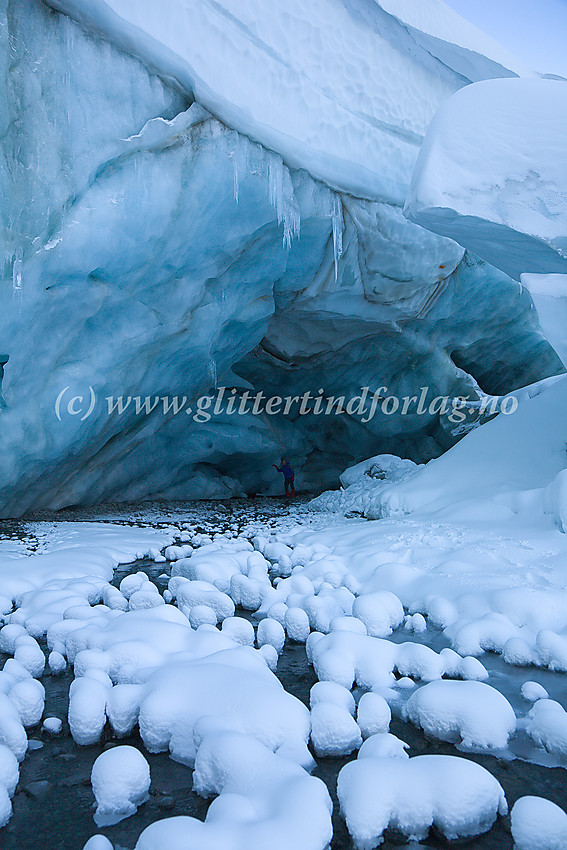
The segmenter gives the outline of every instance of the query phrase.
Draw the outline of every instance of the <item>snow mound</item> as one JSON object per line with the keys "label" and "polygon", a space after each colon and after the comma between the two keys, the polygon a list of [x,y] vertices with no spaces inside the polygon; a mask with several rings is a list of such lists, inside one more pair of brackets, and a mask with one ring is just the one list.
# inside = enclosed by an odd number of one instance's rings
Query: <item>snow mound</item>
{"label": "snow mound", "polygon": [[515,850],[563,850],[567,845],[567,815],[559,806],[544,798],[532,796],[525,796],[517,800],[512,809],[511,816],[511,828]]}
{"label": "snow mound", "polygon": [[479,671],[475,668],[467,672],[462,663],[467,660],[457,656],[459,663],[455,665],[455,658],[443,652],[438,653],[426,646],[411,642],[396,644],[387,640],[341,630],[325,635],[313,632],[307,642],[307,653],[319,680],[334,682],[350,690],[354,683],[363,688],[369,689],[390,685],[394,680],[393,672],[422,681],[433,681],[445,675],[454,676],[469,673],[472,678],[479,678]]}
{"label": "snow mound", "polygon": [[328,757],[345,756],[358,749],[362,743],[361,731],[348,709],[334,702],[320,700],[315,703],[311,711],[311,741],[317,756]]}
{"label": "snow mound", "polygon": [[180,609],[189,617],[192,609],[197,606],[206,605],[216,613],[217,621],[234,616],[235,612],[234,603],[228,595],[218,590],[214,585],[204,581],[192,581],[186,580],[181,583],[179,578],[170,580],[169,589],[173,594]]}
{"label": "snow mound", "polygon": [[300,701],[285,691],[264,660],[261,653],[249,647],[237,646],[231,649],[218,651],[200,660],[174,660],[152,674],[144,690],[139,710],[139,729],[144,744],[150,752],[170,751],[175,760],[193,765],[198,745],[194,732],[197,722],[203,718],[213,718],[219,730],[230,730],[252,735],[273,751],[290,746],[305,754],[310,728],[309,711]]}
{"label": "snow mound", "polygon": [[0,693],[0,745],[4,745],[12,751],[18,762],[23,761],[28,747],[28,741],[25,729],[21,721],[20,716],[15,704],[7,695]]}
{"label": "snow mound", "polygon": [[404,212],[410,220],[457,242],[519,281],[522,273],[567,273],[567,183],[565,165],[567,150],[567,87],[563,81],[544,79],[500,79],[479,82],[458,91],[439,110],[431,124],[417,161]]}
{"label": "snow mound", "polygon": [[552,753],[567,755],[567,713],[561,704],[553,700],[547,699],[538,699],[528,714],[526,730],[536,745]]}
{"label": "snow mound", "polygon": [[356,708],[354,697],[350,690],[334,682],[324,681],[314,684],[310,691],[310,705],[312,710],[318,702],[333,703],[345,709],[354,717]]}
{"label": "snow mound", "polygon": [[408,759],[410,755],[405,751],[409,749],[409,745],[389,732],[375,734],[365,740],[358,753],[358,759],[371,758],[397,758]]}
{"label": "snow mound", "polygon": [[108,696],[113,684],[108,677],[106,682],[87,676],[76,679],[72,682],[69,691],[68,721],[72,737],[76,743],[82,746],[88,746],[96,743],[99,739],[106,723],[106,705]]}
{"label": "snow mound", "polygon": [[411,695],[404,708],[405,717],[423,729],[429,736],[458,743],[465,749],[480,751],[506,748],[510,736],[516,731],[516,718],[512,707],[506,698],[497,690],[482,682],[464,682],[443,681],[426,684]]}
{"label": "snow mound", "polygon": [[427,755],[409,759],[399,758],[361,758],[349,763],[341,770],[338,780],[338,794],[341,810],[356,847],[362,850],[370,850],[382,843],[384,831],[390,828],[401,833],[411,842],[425,839],[431,827],[435,826],[449,840],[477,835],[489,830],[499,814],[507,815],[507,805],[503,790],[495,778],[478,764],[458,757]]}
{"label": "snow mound", "polygon": [[270,618],[266,618],[260,621],[257,632],[257,642],[259,647],[266,645],[272,645],[279,654],[283,651],[286,636],[283,626],[276,620]]}
{"label": "snow mound", "polygon": [[391,719],[391,711],[389,705],[383,697],[375,693],[369,692],[362,695],[357,706],[357,722],[364,739],[383,733],[388,733]]}
{"label": "snow mound", "polygon": [[40,722],[43,714],[45,699],[45,690],[43,685],[35,679],[30,677],[16,682],[9,692],[9,697],[16,707],[21,721],[26,728],[35,726]]}
{"label": "snow mound", "polygon": [[94,819],[98,827],[111,826],[134,814],[139,806],[149,798],[150,778],[150,770],[148,762],[136,748],[128,746],[118,746],[104,752],[96,759],[91,772],[91,782],[97,805]]}
{"label": "snow mound", "polygon": [[99,834],[91,837],[84,846],[82,850],[113,850],[113,846],[109,839],[104,836]]}
{"label": "snow mound", "polygon": [[527,681],[522,685],[521,694],[524,699],[530,702],[535,702],[541,699],[548,699],[549,695],[546,689],[539,683],[532,681]]}
{"label": "snow mound", "polygon": [[[491,518],[498,510],[503,520],[510,517],[510,510],[517,510],[522,506],[517,492],[545,488],[565,467],[565,437],[563,425],[564,413],[567,406],[567,378],[561,375],[517,391],[512,394],[518,401],[516,410],[510,415],[500,415],[472,432],[442,456],[429,462],[409,481],[391,485],[379,498],[370,517],[395,516],[416,511],[429,514],[443,512],[444,517],[459,516],[458,509],[466,506],[468,518],[480,508],[479,501],[488,502]],[[560,494],[550,494],[546,512],[558,516],[561,510]],[[544,511],[542,492],[539,511]]]}
{"label": "snow mound", "polygon": [[403,607],[398,597],[387,591],[368,593],[358,597],[353,603],[352,614],[364,623],[368,635],[376,637],[387,637],[400,626],[404,619]]}
{"label": "snow mound", "polygon": [[247,735],[230,732],[214,733],[205,736],[199,748],[194,770],[194,790],[202,796],[220,795],[211,803],[204,823],[191,817],[176,817],[156,822],[143,831],[134,850],[185,850],[189,847],[197,847],[201,850],[217,850],[230,847],[241,850],[252,847],[287,850],[291,847],[301,850],[324,850],[332,838],[331,816],[332,806],[328,791],[321,780],[311,777],[302,767],[273,753],[258,741]]}
{"label": "snow mound", "polygon": [[13,796],[19,779],[19,768],[18,761],[13,752],[5,744],[0,744],[0,787],[4,788],[10,798]]}
{"label": "snow mound", "polygon": [[223,620],[221,632],[236,643],[247,646],[253,646],[255,639],[254,628],[250,622],[241,617],[233,617]]}
{"label": "snow mound", "polygon": [[390,484],[398,483],[411,478],[421,467],[410,460],[402,459],[392,455],[379,455],[361,462],[345,470],[340,476],[341,489],[337,491],[328,491],[321,494],[309,503],[310,510],[315,511],[365,514],[381,491],[385,490]]}
{"label": "snow mound", "polygon": [[62,730],[62,719],[55,717],[47,717],[43,722],[42,727],[44,731],[50,735],[54,736],[58,736]]}

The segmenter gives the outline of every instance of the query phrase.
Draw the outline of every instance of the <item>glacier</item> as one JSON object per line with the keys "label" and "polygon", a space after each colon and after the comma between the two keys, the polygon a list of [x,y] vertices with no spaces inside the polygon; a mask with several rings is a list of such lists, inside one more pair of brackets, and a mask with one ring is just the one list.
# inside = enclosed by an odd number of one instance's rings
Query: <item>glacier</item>
{"label": "glacier", "polygon": [[[48,0],[0,0],[2,218],[4,309],[0,315],[0,515],[25,519],[3,524],[0,545],[0,824],[10,847],[57,835],[71,846],[158,848],[328,848],[340,814],[355,846],[378,846],[390,825],[410,841],[426,840],[433,824],[449,840],[474,836],[478,847],[563,841],[567,815],[556,804],[531,796],[515,802],[509,836],[507,800],[543,788],[565,809],[564,785],[545,768],[566,765],[567,720],[560,672],[567,671],[567,520],[565,280],[563,273],[564,199],[562,81],[539,78],[436,0]],[[250,394],[355,398],[367,389],[383,400],[425,395],[467,404],[405,411],[382,404],[373,419],[350,409],[335,415],[208,413],[219,392],[235,402]],[[254,498],[221,504],[196,500],[276,491],[272,461],[284,453],[292,459],[302,490],[342,484],[313,502]],[[95,836],[86,779],[90,773],[98,824],[133,817]],[[118,777],[118,806],[109,764],[135,758]],[[37,814],[36,799],[55,791],[59,802]],[[525,96],[529,122],[513,121]],[[541,830],[537,813],[550,812],[551,827]],[[343,770],[326,756],[351,755]],[[25,512],[70,506],[63,514]],[[483,768],[469,754],[490,756]]]}
{"label": "glacier", "polygon": [[[106,412],[106,397],[184,397],[192,402],[215,386],[287,396],[324,389],[325,395],[354,397],[366,386],[404,397],[425,384],[436,395],[504,393],[562,371],[562,363],[541,332],[530,294],[514,279],[455,243],[404,218],[402,208],[423,138],[437,108],[464,85],[490,77],[532,75],[460,17],[445,17],[443,3],[431,0],[417,12],[413,4],[356,0],[282,3],[169,3],[158,15],[150,4],[6,0],[1,4],[2,106],[1,174],[4,298],[0,336],[7,357],[1,391],[6,403],[0,417],[0,512],[9,517],[40,508],[146,498],[204,498],[277,491],[270,465],[284,451],[294,458],[300,486],[314,490],[333,485],[344,467],[381,452],[407,456],[420,463],[440,454],[460,437],[438,414],[379,417],[366,424],[355,416],[324,417],[217,416],[204,424],[174,413]],[[63,391],[75,399],[98,399],[90,417],[56,415],[56,401]]]}

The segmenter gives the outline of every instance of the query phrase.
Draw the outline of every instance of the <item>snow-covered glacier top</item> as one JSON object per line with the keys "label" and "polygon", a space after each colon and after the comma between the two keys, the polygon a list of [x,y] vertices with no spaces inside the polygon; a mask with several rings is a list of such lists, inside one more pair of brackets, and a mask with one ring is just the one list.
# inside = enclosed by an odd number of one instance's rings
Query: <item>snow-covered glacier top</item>
{"label": "snow-covered glacier top", "polygon": [[211,0],[48,0],[50,5],[130,53],[193,94],[198,101],[228,125],[282,155],[288,165],[303,169],[334,187],[367,198],[402,204],[415,160],[426,129],[440,103],[468,81],[529,73],[505,50],[439,0]]}
{"label": "snow-covered glacier top", "polygon": [[441,107],[431,124],[419,155],[404,211],[409,219],[435,232],[451,238],[519,281],[521,273],[567,273],[567,82],[548,79],[501,79],[483,81],[460,89]]}

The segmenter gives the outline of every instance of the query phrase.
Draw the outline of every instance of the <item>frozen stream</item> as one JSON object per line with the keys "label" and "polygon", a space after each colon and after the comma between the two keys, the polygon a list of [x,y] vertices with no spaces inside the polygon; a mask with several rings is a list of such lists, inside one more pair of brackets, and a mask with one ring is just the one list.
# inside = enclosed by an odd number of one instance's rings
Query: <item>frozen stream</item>
{"label": "frozen stream", "polygon": [[[44,717],[56,716],[64,720],[62,735],[53,738],[38,726],[27,730],[31,746],[20,767],[20,779],[13,801],[14,813],[8,825],[0,831],[0,847],[10,850],[80,850],[90,837],[100,831],[110,839],[116,849],[132,850],[143,829],[158,819],[185,814],[204,820],[210,803],[192,791],[192,770],[163,754],[148,754],[136,729],[130,736],[117,742],[108,723],[98,744],[78,747],[71,736],[66,720],[73,672],[69,667],[63,675],[51,675],[47,667],[41,679],[46,691]],[[279,499],[198,504],[109,507],[38,516],[26,523],[4,523],[2,537],[7,545],[41,553],[47,536],[56,532],[58,523],[108,522],[153,529],[190,528],[191,534],[211,535],[217,533],[253,537],[261,533],[288,533],[300,524],[316,529],[324,524],[322,516],[308,513],[299,501],[291,507]],[[521,735],[512,744],[508,759],[497,759],[489,755],[463,753],[451,744],[429,738],[419,729],[399,718],[394,710],[390,731],[410,745],[410,756],[425,754],[460,755],[482,764],[503,785],[510,808],[518,797],[531,794],[545,797],[567,809],[567,789],[563,767],[553,766],[561,761],[528,745]],[[91,768],[98,754],[118,743],[131,745],[141,750],[150,764],[152,782],[149,800],[133,816],[113,826],[97,830],[92,818],[94,802],[90,781]],[[531,677],[542,684],[553,698],[561,701],[565,686],[565,674],[506,666],[499,657],[488,654],[481,658],[490,673],[490,684],[506,695],[518,713],[526,710],[517,697],[522,682]],[[287,640],[275,671],[285,689],[309,707],[309,691],[318,679],[307,659],[304,645]],[[314,774],[324,781],[334,802],[332,848],[346,850],[354,846],[337,809],[336,782],[340,769],[355,757],[356,753],[346,757],[318,758]],[[164,594],[172,565],[144,558],[117,567],[112,583],[117,588],[124,576],[143,570]],[[508,818],[500,818],[487,834],[462,842],[458,846],[481,848],[513,848]],[[411,640],[427,644],[437,651],[449,644],[441,634],[430,629],[414,636],[399,628],[391,638],[396,642]],[[448,845],[442,836],[432,832],[423,847],[442,848]],[[383,846],[387,849],[404,846],[388,835]],[[256,624],[252,614],[237,608],[236,614]],[[45,638],[39,644],[46,650]]]}

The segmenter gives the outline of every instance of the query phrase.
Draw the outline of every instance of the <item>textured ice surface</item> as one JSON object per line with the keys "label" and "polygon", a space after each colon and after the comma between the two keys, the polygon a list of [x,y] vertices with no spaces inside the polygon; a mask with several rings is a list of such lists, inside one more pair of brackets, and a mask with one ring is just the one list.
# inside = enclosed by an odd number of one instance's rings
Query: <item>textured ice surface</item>
{"label": "textured ice surface", "polygon": [[515,79],[483,81],[460,90],[442,106],[431,124],[417,162],[404,212],[410,219],[458,242],[517,279],[524,273],[567,273],[567,182],[565,168],[567,149],[567,89],[563,81]]}

